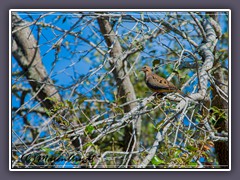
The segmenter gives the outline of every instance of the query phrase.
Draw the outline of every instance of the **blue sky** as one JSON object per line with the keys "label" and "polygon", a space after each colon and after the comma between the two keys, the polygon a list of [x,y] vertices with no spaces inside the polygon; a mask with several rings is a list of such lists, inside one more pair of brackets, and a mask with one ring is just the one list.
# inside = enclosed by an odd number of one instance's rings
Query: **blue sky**
{"label": "blue sky", "polygon": [[[58,58],[55,57],[55,49],[49,51],[54,43],[55,43],[62,37],[63,33],[56,30],[54,31],[49,28],[42,28],[39,43],[42,57],[42,61],[48,73],[53,80],[56,81],[56,85],[66,87],[76,81],[83,76],[87,74],[90,70],[103,62],[104,57],[96,55],[94,51],[88,52],[92,47],[80,40],[75,39],[73,36],[68,35],[64,38]],[[52,23],[61,28],[67,30],[78,21],[78,17],[75,15],[64,13],[55,13],[40,20],[39,22]],[[136,67],[140,67],[144,64],[152,65],[153,59],[149,52],[155,51],[154,57],[165,58],[167,51],[157,43],[155,42],[147,44],[140,56],[139,64]],[[84,26],[77,26],[71,31],[78,32],[82,31],[79,35],[97,44],[100,41],[87,24]],[[90,85],[85,82],[84,87],[88,87],[85,89],[79,86],[78,92],[84,93],[93,87],[95,82],[97,82],[97,76],[99,76],[106,72],[102,70],[89,79]],[[13,129],[20,137],[22,134],[22,127],[23,121],[21,117],[17,116],[13,125]],[[125,22],[123,27],[119,27],[119,34],[123,34],[134,27],[135,23]],[[166,37],[162,37],[158,42],[174,48],[176,43],[174,41],[170,41]],[[224,34],[228,29],[228,25],[224,23],[226,18],[224,14],[218,18],[220,18],[220,24]],[[21,84],[23,83],[25,87],[29,88],[29,85],[25,78],[17,79],[12,79],[12,85],[16,83]],[[36,126],[40,124],[44,121],[43,119],[35,118],[34,115],[29,115],[29,118],[34,120],[31,123]],[[12,57],[12,72],[20,70],[14,57]],[[101,82],[106,92],[114,91],[114,88],[108,86],[108,82]],[[22,18],[28,21],[32,21],[28,14],[24,13],[19,13]],[[19,101],[17,101],[15,96],[12,96],[12,106],[17,107],[19,106]],[[153,13],[148,13],[150,16],[161,15],[162,19],[166,17],[164,12],[159,13],[155,12]],[[33,26],[30,27],[35,37],[37,37],[38,31],[37,26]],[[168,76],[171,72],[166,70],[165,65],[159,69],[159,70]],[[188,42],[184,40],[181,42],[186,49],[192,50]],[[33,19],[37,19],[43,13],[30,13]],[[192,31],[194,26],[190,25],[181,29],[187,31]],[[147,33],[148,29],[140,24],[139,23],[139,28],[143,28],[143,32]],[[106,93],[107,98],[111,101],[113,97],[111,93]],[[135,12],[131,14],[141,18],[141,13]],[[191,86],[185,89],[185,93],[190,91],[194,88]],[[195,41],[199,44],[202,40],[196,37]],[[195,72],[189,71],[188,75],[192,76]],[[149,28],[154,28],[154,24],[149,24]],[[36,104],[36,102],[32,102],[28,105],[32,106]],[[32,96],[28,95],[25,100],[29,100]],[[192,17],[191,16],[184,17],[188,20]],[[17,137],[13,136],[13,141],[15,141]],[[169,57],[170,61],[176,58]],[[86,95],[90,96],[93,94],[89,93]],[[137,35],[133,31],[132,35]],[[180,39],[181,39],[178,35],[174,35]],[[223,48],[228,48],[226,44]],[[228,62],[226,61],[226,66],[228,66]],[[112,78],[112,76],[108,76],[107,78]],[[103,46],[104,42],[99,45]],[[45,136],[43,131],[42,137]],[[68,98],[67,94],[64,98]],[[192,35],[197,33],[192,32]],[[131,39],[129,35],[130,41]],[[187,124],[186,119],[185,122]]]}
{"label": "blue sky", "polygon": [[[92,47],[80,40],[76,40],[73,36],[68,35],[64,38],[59,55],[59,58],[56,60],[54,49],[49,51],[54,43],[56,43],[63,35],[63,33],[56,30],[54,31],[49,28],[42,28],[39,43],[42,57],[42,61],[50,77],[54,80],[56,84],[65,87],[74,82],[76,82],[79,77],[86,75],[91,68],[95,67],[103,61],[103,57],[95,56],[94,51],[86,52]],[[64,13],[55,13],[40,20],[37,22],[51,23],[65,30],[69,30],[70,27],[78,21],[80,15],[74,15],[66,12]],[[168,52],[158,44],[155,41],[144,49],[140,56],[140,63],[151,65],[153,60],[149,54],[144,52],[156,52],[155,57],[164,58],[164,52]],[[86,25],[87,26],[77,26],[71,31],[77,32],[81,31],[80,35],[84,38],[88,39],[97,44],[99,40],[90,30],[90,26]],[[30,12],[28,13],[18,13],[25,21],[31,21],[34,19],[38,19],[44,12]],[[119,27],[119,34],[124,34],[124,32],[134,27],[135,23],[126,22],[123,27]],[[224,20],[226,17],[224,13],[219,16],[222,29],[224,34],[228,29],[228,27]],[[154,17],[157,15],[162,18],[165,18],[165,12],[148,12],[148,16]],[[174,43],[163,37],[160,42],[170,47],[174,47]],[[12,72],[15,72],[19,68],[14,58],[12,56]],[[37,37],[38,30],[37,26],[33,25],[30,27],[35,37]],[[129,13],[137,18],[141,17],[142,13],[136,12]],[[187,41],[180,42],[187,48],[191,49]],[[163,71],[164,69],[166,77],[172,72],[165,71],[164,66],[158,70]],[[149,31],[146,27],[139,23],[139,28],[143,28],[145,32]],[[14,106],[19,104],[13,96],[12,102]],[[189,30],[193,29],[193,26],[188,26],[188,29],[181,29],[190,31]],[[154,28],[154,24],[148,24],[150,28]],[[79,89],[83,93],[87,91],[87,89]],[[105,72],[102,70],[97,73],[100,75]],[[189,71],[189,75],[193,76],[193,71]],[[90,89],[94,85],[85,85]],[[188,20],[191,16],[188,15],[184,17]],[[25,86],[29,87],[28,83],[24,81]],[[202,39],[195,39],[200,43]],[[179,14],[187,14],[187,12],[182,12]],[[13,78],[12,83],[17,83]],[[96,79],[98,77],[94,76],[92,80]],[[69,52],[75,52],[72,54]],[[190,89],[186,89],[188,92]],[[112,99],[112,96],[108,97]]]}

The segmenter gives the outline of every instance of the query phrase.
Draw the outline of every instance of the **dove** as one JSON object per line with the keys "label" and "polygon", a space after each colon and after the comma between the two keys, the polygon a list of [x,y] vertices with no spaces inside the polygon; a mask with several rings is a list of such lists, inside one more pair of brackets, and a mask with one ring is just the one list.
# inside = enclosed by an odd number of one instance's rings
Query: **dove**
{"label": "dove", "polygon": [[149,89],[150,89],[154,92],[161,93],[166,93],[177,92],[181,94],[183,93],[173,84],[173,83],[158,75],[153,73],[150,67],[148,66],[144,66],[142,69],[142,70],[145,74],[145,82]]}

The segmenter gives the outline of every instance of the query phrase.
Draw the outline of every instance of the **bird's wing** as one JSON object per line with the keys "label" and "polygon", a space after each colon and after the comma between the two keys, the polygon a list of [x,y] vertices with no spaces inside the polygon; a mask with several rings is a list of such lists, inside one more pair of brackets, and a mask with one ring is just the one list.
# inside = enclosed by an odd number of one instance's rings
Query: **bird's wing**
{"label": "bird's wing", "polygon": [[158,90],[164,89],[173,90],[177,89],[172,83],[166,80],[166,79],[159,76],[155,74],[150,74],[152,75],[148,75],[150,76],[146,78],[146,82],[147,84],[151,89]]}

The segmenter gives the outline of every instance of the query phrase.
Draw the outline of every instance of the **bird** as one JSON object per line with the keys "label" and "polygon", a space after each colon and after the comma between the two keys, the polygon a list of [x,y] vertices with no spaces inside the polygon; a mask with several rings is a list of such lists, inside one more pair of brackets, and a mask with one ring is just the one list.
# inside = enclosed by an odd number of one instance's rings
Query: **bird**
{"label": "bird", "polygon": [[149,89],[150,89],[154,92],[162,94],[165,93],[177,92],[181,94],[183,94],[173,83],[158,75],[152,72],[151,68],[148,66],[144,66],[142,69],[142,70],[145,74],[145,82]]}

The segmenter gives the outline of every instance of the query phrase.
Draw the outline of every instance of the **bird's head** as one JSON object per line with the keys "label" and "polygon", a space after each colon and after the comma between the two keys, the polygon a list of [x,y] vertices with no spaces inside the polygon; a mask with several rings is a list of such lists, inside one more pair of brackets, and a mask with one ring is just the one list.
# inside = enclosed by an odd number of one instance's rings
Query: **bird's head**
{"label": "bird's head", "polygon": [[142,70],[145,74],[147,72],[151,73],[152,71],[150,67],[148,66],[144,66],[142,69]]}

